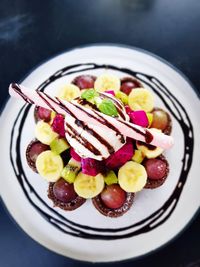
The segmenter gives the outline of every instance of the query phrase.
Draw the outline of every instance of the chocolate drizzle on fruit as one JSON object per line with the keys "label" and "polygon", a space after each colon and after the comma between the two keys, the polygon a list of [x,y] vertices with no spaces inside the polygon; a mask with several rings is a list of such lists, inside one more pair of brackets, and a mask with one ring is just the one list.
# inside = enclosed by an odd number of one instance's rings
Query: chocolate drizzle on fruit
{"label": "chocolate drizzle on fruit", "polygon": [[75,222],[63,216],[53,208],[51,208],[35,189],[28,179],[25,172],[20,152],[22,143],[21,140],[25,122],[28,117],[31,105],[25,104],[18,113],[11,132],[10,153],[10,159],[16,177],[25,195],[31,206],[35,208],[48,222],[60,231],[66,234],[76,237],[88,239],[106,240],[107,241],[127,238],[149,232],[166,222],[176,208],[189,172],[192,163],[194,143],[194,136],[193,127],[189,117],[185,109],[176,96],[161,82],[157,78],[150,75],[124,68],[120,68],[116,66],[90,63],[78,64],[66,67],[58,71],[51,76],[38,87],[38,91],[44,91],[46,87],[56,80],[69,74],[73,74],[85,71],[91,71],[95,69],[108,69],[115,70],[138,79],[142,83],[150,87],[157,95],[161,100],[169,112],[178,123],[182,131],[184,140],[184,152],[180,163],[181,165],[181,169],[178,181],[173,191],[170,196],[163,205],[149,216],[135,223],[129,223],[126,227],[116,228],[94,227]]}

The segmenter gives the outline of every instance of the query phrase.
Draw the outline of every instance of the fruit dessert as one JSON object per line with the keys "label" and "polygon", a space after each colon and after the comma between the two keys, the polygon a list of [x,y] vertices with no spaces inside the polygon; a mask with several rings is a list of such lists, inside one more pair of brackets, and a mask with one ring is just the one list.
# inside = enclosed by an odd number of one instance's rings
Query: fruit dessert
{"label": "fruit dessert", "polygon": [[69,211],[77,209],[84,204],[90,198],[94,206],[101,214],[111,217],[120,217],[129,210],[133,204],[135,194],[144,189],[153,189],[161,186],[165,181],[169,172],[169,163],[162,153],[173,145],[173,139],[170,135],[172,127],[170,115],[164,110],[154,105],[154,94],[133,77],[125,77],[121,79],[115,75],[104,73],[97,77],[89,75],[81,75],[74,78],[71,82],[55,90],[55,96],[42,92],[27,89],[21,85],[11,84],[9,88],[11,95],[22,99],[31,104],[35,105],[34,114],[35,124],[35,139],[28,144],[26,151],[27,162],[31,169],[36,172],[49,183],[48,196],[55,206],[64,210]]}

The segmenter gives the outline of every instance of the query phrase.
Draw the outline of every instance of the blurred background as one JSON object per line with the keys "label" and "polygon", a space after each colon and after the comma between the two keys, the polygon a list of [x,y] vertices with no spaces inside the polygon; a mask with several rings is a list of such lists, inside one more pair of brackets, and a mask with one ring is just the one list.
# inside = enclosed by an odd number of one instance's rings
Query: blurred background
{"label": "blurred background", "polygon": [[[96,43],[113,43],[130,45],[145,49],[156,54],[165,59],[177,67],[189,78],[200,93],[200,0],[194,0],[77,0],[46,0],[42,1],[10,0],[0,0],[0,108],[2,109],[8,95],[7,91],[8,85],[11,81],[18,81],[44,60],[73,47]],[[78,263],[73,260],[65,258],[49,251],[35,242],[19,229],[9,216],[0,201],[0,267],[47,266],[57,266],[61,267],[70,266],[93,266],[86,263]],[[182,234],[168,245],[152,254],[136,260],[124,263],[115,263],[114,266],[156,266],[196,267],[200,266],[200,216],[197,216]]]}

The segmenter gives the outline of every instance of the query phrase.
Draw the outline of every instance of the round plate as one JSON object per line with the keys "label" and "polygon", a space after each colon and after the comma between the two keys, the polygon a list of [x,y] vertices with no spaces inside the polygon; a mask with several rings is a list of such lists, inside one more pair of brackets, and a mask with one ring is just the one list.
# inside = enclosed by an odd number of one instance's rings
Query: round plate
{"label": "round plate", "polygon": [[34,136],[33,106],[27,105],[14,99],[9,99],[1,116],[1,136],[0,140],[1,154],[1,169],[0,184],[1,196],[13,217],[26,233],[43,245],[52,250],[63,255],[84,261],[99,262],[115,261],[133,258],[146,254],[162,246],[178,234],[188,223],[197,211],[200,203],[199,195],[200,181],[198,176],[200,152],[199,102],[198,97],[188,81],[179,72],[157,57],[139,49],[105,45],[96,45],[82,48],[78,48],[62,54],[42,64],[24,79],[22,85],[35,89],[45,87],[46,92],[52,93],[62,84],[70,81],[76,76],[83,73],[95,75],[105,72],[114,73],[120,77],[131,75],[136,77],[150,90],[154,92],[156,100],[156,106],[163,108],[169,112],[172,118],[173,126],[172,134],[175,140],[175,144],[173,148],[165,153],[170,165],[170,175],[163,186],[154,190],[144,189],[136,195],[133,207],[123,216],[119,218],[109,218],[102,215],[95,209],[90,200],[78,209],[72,212],[66,212],[54,207],[47,196],[47,183],[37,174],[33,173],[26,163],[25,156],[26,146]]}

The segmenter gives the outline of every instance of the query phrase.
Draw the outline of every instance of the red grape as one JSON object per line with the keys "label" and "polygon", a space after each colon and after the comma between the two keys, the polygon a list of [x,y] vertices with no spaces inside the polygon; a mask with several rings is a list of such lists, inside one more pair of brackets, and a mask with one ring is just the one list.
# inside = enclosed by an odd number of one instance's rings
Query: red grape
{"label": "red grape", "polygon": [[72,83],[79,87],[81,89],[95,88],[94,87],[94,83],[96,79],[96,77],[95,76],[87,75],[82,75],[77,77],[73,80],[73,82]]}
{"label": "red grape", "polygon": [[76,192],[75,192],[73,184],[70,184],[67,182],[62,178],[60,178],[53,186],[53,192],[55,197],[59,200],[65,203],[67,203],[75,199],[77,196]]}
{"label": "red grape", "polygon": [[157,109],[159,110],[155,110],[151,113],[153,113],[153,121],[151,125],[152,128],[156,128],[161,130],[163,131],[168,125],[168,116],[166,112],[162,110]]}
{"label": "red grape", "polygon": [[49,148],[49,146],[44,144],[37,140],[35,142],[35,140],[30,143],[29,144],[26,150],[26,157],[28,165],[35,171],[36,171],[36,168],[35,163],[38,156],[38,155],[44,151],[48,150]]}
{"label": "red grape", "polygon": [[119,208],[125,203],[126,199],[126,193],[120,186],[116,184],[114,184],[107,186],[101,193],[101,197],[102,201],[108,208],[115,209]]}
{"label": "red grape", "polygon": [[129,77],[125,78],[124,77],[121,81],[121,86],[120,90],[126,94],[129,95],[132,90],[132,89],[142,87],[141,83],[137,80],[133,78]]}
{"label": "red grape", "polygon": [[36,105],[34,113],[35,121],[38,122],[36,121],[42,120],[46,122],[49,122],[51,119],[51,110],[41,107],[37,106]]}
{"label": "red grape", "polygon": [[167,166],[166,162],[160,159],[159,159],[153,158],[155,159],[150,159],[146,160],[145,165],[145,166],[147,173],[149,179],[158,180],[156,179],[161,179],[165,176],[167,168]]}

